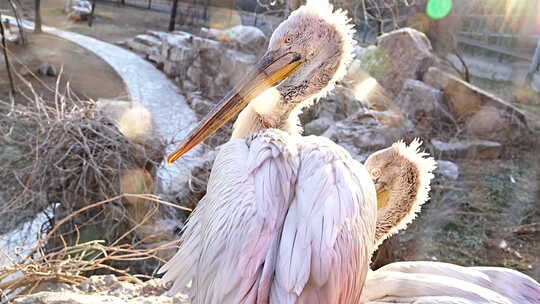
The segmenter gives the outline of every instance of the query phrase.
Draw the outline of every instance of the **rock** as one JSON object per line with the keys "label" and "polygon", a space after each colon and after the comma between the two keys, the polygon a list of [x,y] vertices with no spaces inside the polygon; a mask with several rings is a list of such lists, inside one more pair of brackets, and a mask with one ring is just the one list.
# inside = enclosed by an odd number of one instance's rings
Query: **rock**
{"label": "rock", "polygon": [[252,55],[233,50],[227,50],[224,55],[221,59],[220,69],[225,72],[224,77],[229,80],[231,88],[238,84],[249,71],[253,67],[257,61],[257,57],[254,55]]}
{"label": "rock", "polygon": [[208,29],[203,27],[201,30],[205,38],[215,39],[229,44],[234,47],[244,52],[257,54],[264,50],[266,46],[266,37],[262,31],[258,28],[253,26],[238,25],[225,30],[212,28]]}
{"label": "rock", "polygon": [[434,88],[420,81],[412,79],[407,79],[405,82],[401,91],[397,97],[395,103],[396,106],[404,117],[414,122],[418,129],[431,129],[435,127],[434,124],[438,123],[442,120],[448,121],[449,120],[453,121],[455,120],[452,115],[446,107],[443,98],[444,95],[442,91]]}
{"label": "rock", "polygon": [[389,146],[394,142],[401,138],[404,134],[404,129],[388,127],[381,125],[373,116],[362,113],[358,113],[342,121],[340,121],[329,127],[323,136],[327,137],[336,143],[344,147],[358,161],[363,162],[372,152]]}
{"label": "rock", "polygon": [[491,159],[495,159],[499,157],[502,151],[502,146],[500,143],[486,140],[456,140],[449,142],[444,142],[436,139],[432,139],[431,142],[435,151],[434,154],[442,157],[453,158],[470,158]]}
{"label": "rock", "polygon": [[136,41],[142,44],[146,45],[150,47],[160,47],[162,43],[161,39],[160,38],[150,34],[142,34],[135,36],[134,41]]}
{"label": "rock", "polygon": [[[357,113],[361,108],[363,110],[362,103],[355,98],[351,89],[341,85],[336,85],[335,89],[330,92],[327,96],[322,98],[309,108],[305,108],[300,116],[301,124],[306,126],[304,127],[308,130],[314,126],[313,133],[310,131],[304,134],[315,134],[320,135],[320,131],[326,130],[325,124],[326,125],[332,124],[333,122],[342,120]],[[310,122],[315,120],[319,120],[311,125],[307,126]]]}
{"label": "rock", "polygon": [[200,94],[194,93],[196,94],[191,94],[187,97],[186,101],[190,107],[194,110],[197,115],[198,118],[201,119],[207,115],[213,107],[216,104],[211,101],[202,97]]}
{"label": "rock", "polygon": [[21,304],[186,304],[190,302],[186,295],[181,293],[174,296],[170,296],[166,295],[166,289],[158,284],[156,280],[150,280],[146,282],[137,284],[121,281],[111,275],[105,276],[94,276],[89,278],[78,286],[73,286],[70,288],[60,288],[49,291],[42,291],[37,293],[16,298],[12,303]]}
{"label": "rock", "polygon": [[119,281],[116,276],[112,275],[101,275],[99,276],[93,276],[80,283],[78,287],[81,290],[85,292],[93,292],[105,290],[115,286],[119,283]]}
{"label": "rock", "polygon": [[97,295],[88,295],[71,292],[40,292],[38,293],[18,298],[13,301],[14,304],[98,304],[102,303],[113,304],[126,304],[127,302],[120,298],[115,297],[111,296]]}
{"label": "rock", "polygon": [[312,135],[316,135],[318,136],[324,133],[331,125],[335,123],[335,121],[326,117],[322,117],[311,121],[308,123],[304,125],[304,131],[303,135],[305,136]]}
{"label": "rock", "polygon": [[388,52],[383,49],[375,45],[371,45],[366,48],[358,52],[355,58],[350,67],[348,67],[352,70],[347,73],[350,78],[351,73],[357,74],[360,70],[368,74],[378,80],[383,79],[385,75],[389,72],[392,67],[391,63],[391,59]]}
{"label": "rock", "polygon": [[151,32],[151,34],[146,34],[150,36],[160,37],[161,43],[158,62],[163,62],[163,71],[172,78],[178,77],[178,82],[182,85],[182,89],[187,92],[202,92],[208,98],[218,100],[226,94],[250,70],[257,60],[257,56],[233,48],[232,44],[225,42],[220,42],[196,36],[182,32],[165,33]]}
{"label": "rock", "polygon": [[375,77],[384,88],[393,96],[398,95],[407,79],[422,79],[423,74],[431,67],[439,64],[439,60],[432,52],[432,47],[428,38],[422,33],[416,30],[409,28],[403,28],[380,36],[377,41],[378,53],[377,57],[385,67],[381,73],[383,75],[374,75],[370,73],[371,76]]}
{"label": "rock", "polygon": [[378,123],[384,126],[394,128],[399,128],[405,131],[410,131],[414,129],[414,125],[411,122],[401,115],[397,109],[392,109],[390,110],[382,111],[366,110],[365,113],[372,116],[376,119]]}
{"label": "rock", "polygon": [[39,75],[47,76],[51,76],[53,77],[57,76],[57,72],[55,67],[49,63],[42,63],[39,67],[37,72],[38,72]]}
{"label": "rock", "polygon": [[505,132],[505,128],[509,128],[511,122],[506,120],[502,111],[490,105],[487,105],[482,107],[473,115],[467,120],[466,125],[467,130],[469,134],[478,137],[487,139],[500,137],[498,136]]}
{"label": "rock", "polygon": [[443,91],[445,103],[452,114],[460,121],[464,122],[468,129],[468,134],[483,139],[506,141],[513,141],[522,137],[526,137],[530,131],[527,125],[525,115],[521,110],[497,97],[482,90],[466,82],[451,74],[432,66],[424,76],[424,82]]}
{"label": "rock", "polygon": [[459,176],[459,167],[453,162],[445,160],[437,160],[437,167],[435,171],[435,175],[438,175],[444,178],[451,180],[457,180]]}
{"label": "rock", "polygon": [[[91,11],[91,5],[89,1],[85,0],[79,0],[71,1],[67,0],[64,10],[68,15],[68,19],[75,22],[79,21],[83,21],[87,20],[90,15]],[[70,6],[67,6],[69,2]]]}
{"label": "rock", "polygon": [[157,47],[149,46],[140,42],[136,40],[133,39],[131,40],[126,41],[126,47],[135,52],[143,55],[147,57],[151,55],[158,54],[159,54],[159,48]]}
{"label": "rock", "polygon": [[245,52],[257,54],[266,48],[266,38],[263,32],[259,28],[252,26],[238,25],[231,28],[226,31],[228,36],[233,37],[239,48]]}

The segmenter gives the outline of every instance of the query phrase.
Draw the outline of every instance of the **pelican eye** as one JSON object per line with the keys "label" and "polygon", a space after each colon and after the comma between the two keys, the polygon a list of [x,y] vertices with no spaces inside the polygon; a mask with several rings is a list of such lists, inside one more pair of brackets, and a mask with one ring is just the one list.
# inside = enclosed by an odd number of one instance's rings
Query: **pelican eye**
{"label": "pelican eye", "polygon": [[378,168],[373,168],[370,173],[373,179],[378,179],[381,175],[381,170]]}
{"label": "pelican eye", "polygon": [[292,35],[287,35],[284,40],[285,44],[289,45],[290,44],[293,42],[293,38]]}

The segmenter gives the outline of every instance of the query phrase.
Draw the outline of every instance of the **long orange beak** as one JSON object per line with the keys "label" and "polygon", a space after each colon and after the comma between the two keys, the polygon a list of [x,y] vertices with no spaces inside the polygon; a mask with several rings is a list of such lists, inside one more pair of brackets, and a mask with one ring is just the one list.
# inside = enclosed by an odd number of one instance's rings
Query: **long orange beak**
{"label": "long orange beak", "polygon": [[195,129],[190,132],[177,150],[167,156],[167,162],[172,163],[210,136],[247,106],[249,102],[259,95],[265,90],[286,78],[296,71],[302,63],[299,55],[292,53],[287,53],[277,57],[275,52],[267,52],[256,65],[249,75],[242,81],[240,85],[227,94],[222,100],[202,121]]}

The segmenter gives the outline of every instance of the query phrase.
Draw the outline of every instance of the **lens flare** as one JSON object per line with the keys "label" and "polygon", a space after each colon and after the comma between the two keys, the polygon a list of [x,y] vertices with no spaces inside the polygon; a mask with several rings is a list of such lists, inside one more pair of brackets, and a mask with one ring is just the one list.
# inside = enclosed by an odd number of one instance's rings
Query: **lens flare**
{"label": "lens flare", "polygon": [[430,18],[435,19],[441,19],[445,17],[451,12],[452,8],[452,0],[429,0],[427,5],[426,8],[426,13]]}

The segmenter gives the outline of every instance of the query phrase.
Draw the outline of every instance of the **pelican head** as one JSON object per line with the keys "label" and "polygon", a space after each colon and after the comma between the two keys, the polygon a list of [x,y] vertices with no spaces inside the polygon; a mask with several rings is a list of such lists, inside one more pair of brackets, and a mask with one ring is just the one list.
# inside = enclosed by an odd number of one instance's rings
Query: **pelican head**
{"label": "pelican head", "polygon": [[433,177],[433,171],[436,166],[434,159],[426,153],[418,151],[421,145],[421,140],[415,139],[408,146],[402,141],[395,143],[390,147],[376,152],[369,156],[364,165],[373,179],[377,193],[378,210],[375,249],[391,235],[404,228],[411,222],[419,211],[421,207],[429,198],[430,182]]}
{"label": "pelican head", "polygon": [[233,137],[240,138],[260,129],[275,128],[287,131],[292,134],[299,132],[297,115],[301,109],[312,101],[324,95],[334,87],[335,82],[344,77],[347,65],[352,59],[354,41],[352,26],[343,10],[334,10],[327,0],[308,0],[307,4],[294,11],[272,34],[267,51],[241,83],[225,96],[222,100],[187,137],[178,150],[168,156],[167,161],[172,163],[195,146],[210,136],[242,110],[244,110],[235,125]]}

